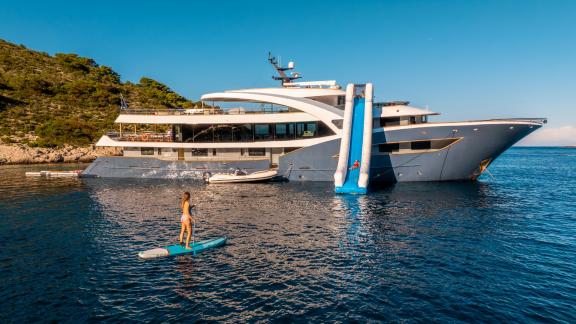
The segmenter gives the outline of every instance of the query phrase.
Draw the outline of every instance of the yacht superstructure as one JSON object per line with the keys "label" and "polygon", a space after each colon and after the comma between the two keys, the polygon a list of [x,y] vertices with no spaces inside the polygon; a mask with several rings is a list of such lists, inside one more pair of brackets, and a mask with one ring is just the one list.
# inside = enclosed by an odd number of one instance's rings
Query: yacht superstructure
{"label": "yacht superstructure", "polygon": [[[290,180],[307,181],[333,181],[338,164],[344,125],[347,93],[334,81],[295,82],[301,76],[295,72],[285,74],[294,68],[291,62],[287,68],[281,68],[272,56],[270,61],[278,72],[282,87],[233,90],[206,94],[201,97],[202,107],[168,110],[122,109],[116,121],[119,130],[103,135],[96,146],[123,147],[123,157],[100,157],[83,172],[87,175],[105,177],[178,178],[201,177],[204,172],[220,172],[235,168],[242,168],[251,171],[275,169]],[[506,149],[544,124],[546,119],[511,119],[436,123],[427,120],[438,113],[410,106],[408,102],[370,103],[371,107],[369,170],[363,170],[372,182],[474,180]]]}

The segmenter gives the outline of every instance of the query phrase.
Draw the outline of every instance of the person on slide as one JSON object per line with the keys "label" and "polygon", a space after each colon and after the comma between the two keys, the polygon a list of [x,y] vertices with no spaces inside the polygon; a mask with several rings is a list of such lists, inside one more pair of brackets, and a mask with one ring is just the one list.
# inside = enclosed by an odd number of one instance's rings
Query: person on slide
{"label": "person on slide", "polygon": [[179,243],[182,245],[184,233],[186,230],[187,234],[185,244],[185,249],[191,249],[190,244],[190,240],[192,235],[193,227],[193,223],[195,223],[195,219],[192,215],[192,208],[196,206],[190,204],[190,192],[184,192],[182,198],[181,207],[182,211],[181,220],[181,229],[179,237]]}
{"label": "person on slide", "polygon": [[352,167],[349,168],[349,170],[353,170],[359,168],[360,166],[360,164],[358,160],[355,160],[352,166]]}

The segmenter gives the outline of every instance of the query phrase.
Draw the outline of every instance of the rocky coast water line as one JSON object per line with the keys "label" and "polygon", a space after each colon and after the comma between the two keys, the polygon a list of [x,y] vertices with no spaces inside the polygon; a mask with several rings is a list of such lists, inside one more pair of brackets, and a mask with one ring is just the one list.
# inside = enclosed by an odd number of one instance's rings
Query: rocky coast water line
{"label": "rocky coast water line", "polygon": [[0,165],[5,164],[32,164],[55,163],[78,163],[91,162],[101,156],[115,156],[123,154],[120,148],[105,148],[92,145],[84,147],[77,147],[69,145],[65,145],[61,147],[53,148],[48,148],[30,147],[24,144],[4,144],[0,143]]}

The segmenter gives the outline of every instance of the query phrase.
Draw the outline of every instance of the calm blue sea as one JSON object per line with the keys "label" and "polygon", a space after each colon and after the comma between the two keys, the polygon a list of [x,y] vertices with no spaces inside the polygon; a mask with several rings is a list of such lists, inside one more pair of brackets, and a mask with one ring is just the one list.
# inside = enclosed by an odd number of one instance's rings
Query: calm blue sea
{"label": "calm blue sea", "polygon": [[[0,323],[107,321],[111,322],[188,321],[293,321],[492,322],[576,322],[576,149],[552,148],[512,148],[489,167],[493,177],[484,174],[478,182],[397,184],[363,196],[337,196],[331,183],[295,183],[244,185],[205,185],[198,181],[152,181],[96,179],[26,179],[23,172],[50,168],[46,166],[0,166]],[[179,229],[179,198],[183,190],[190,190],[200,212],[199,238],[229,236],[229,245],[199,255],[140,261],[136,252],[175,242]]]}

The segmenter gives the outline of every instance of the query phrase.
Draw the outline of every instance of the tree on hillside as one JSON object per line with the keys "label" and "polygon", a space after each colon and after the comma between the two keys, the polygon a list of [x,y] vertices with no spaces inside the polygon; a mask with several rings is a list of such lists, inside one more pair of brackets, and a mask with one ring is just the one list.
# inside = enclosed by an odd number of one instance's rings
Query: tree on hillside
{"label": "tree on hillside", "polygon": [[150,78],[142,78],[138,84],[121,81],[120,75],[110,67],[97,64],[95,60],[74,54],[59,53],[51,56],[46,53],[33,51],[0,39],[0,139],[5,142],[17,142],[43,146],[57,146],[65,144],[86,145],[94,142],[105,132],[113,128],[113,123],[118,113],[121,93],[125,95],[131,107],[154,109],[162,109],[180,107],[191,107],[195,104],[173,91],[168,86]]}

